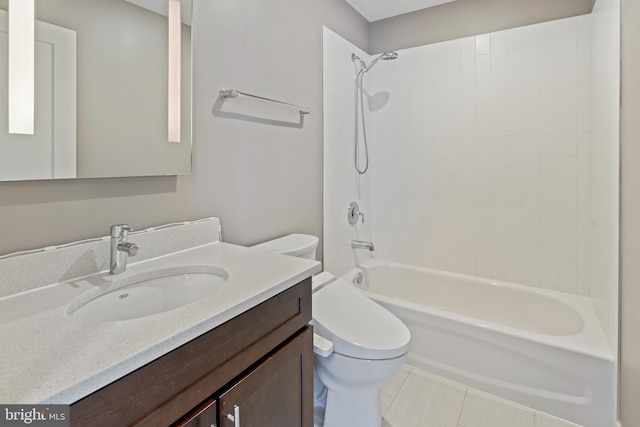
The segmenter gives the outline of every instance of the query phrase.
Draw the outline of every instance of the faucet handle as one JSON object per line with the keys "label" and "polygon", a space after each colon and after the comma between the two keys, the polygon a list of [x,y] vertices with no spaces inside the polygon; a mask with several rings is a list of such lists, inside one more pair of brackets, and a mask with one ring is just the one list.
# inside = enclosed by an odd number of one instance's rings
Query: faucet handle
{"label": "faucet handle", "polygon": [[129,256],[133,257],[134,256],[138,253],[139,247],[138,245],[133,243],[127,242],[123,243],[121,243],[117,245],[117,250],[123,252],[124,252]]}
{"label": "faucet handle", "polygon": [[355,202],[351,202],[347,209],[347,217],[349,224],[354,225],[358,222],[358,217],[361,217],[362,223],[364,223],[364,213],[362,213],[359,209],[359,205]]}
{"label": "faucet handle", "polygon": [[127,232],[133,231],[133,228],[127,224],[117,224],[119,225],[115,225],[111,226],[111,237],[117,238],[121,237],[124,233],[129,233]]}

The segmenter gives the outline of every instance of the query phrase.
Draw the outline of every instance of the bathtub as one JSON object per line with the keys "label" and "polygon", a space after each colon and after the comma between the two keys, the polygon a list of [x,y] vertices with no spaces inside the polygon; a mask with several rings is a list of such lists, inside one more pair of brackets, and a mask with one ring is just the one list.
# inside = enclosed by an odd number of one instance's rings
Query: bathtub
{"label": "bathtub", "polygon": [[[518,285],[376,259],[372,259],[345,275],[345,279],[359,287],[364,293],[399,317],[410,329],[413,338],[406,363],[586,427],[610,427],[616,425],[616,371],[614,357],[588,298]],[[360,285],[354,282],[359,271],[364,279]]]}

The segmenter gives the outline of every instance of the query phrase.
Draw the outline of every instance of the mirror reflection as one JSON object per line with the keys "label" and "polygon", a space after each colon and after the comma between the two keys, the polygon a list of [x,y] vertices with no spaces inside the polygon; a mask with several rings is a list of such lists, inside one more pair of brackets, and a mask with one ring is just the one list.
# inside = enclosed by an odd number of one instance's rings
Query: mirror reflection
{"label": "mirror reflection", "polygon": [[180,142],[171,142],[168,133],[168,77],[169,61],[168,0],[35,0],[35,129],[33,135],[8,134],[8,76],[8,0],[0,0],[0,88],[0,180],[25,180],[189,174],[191,167],[191,1],[181,0],[180,119]]}

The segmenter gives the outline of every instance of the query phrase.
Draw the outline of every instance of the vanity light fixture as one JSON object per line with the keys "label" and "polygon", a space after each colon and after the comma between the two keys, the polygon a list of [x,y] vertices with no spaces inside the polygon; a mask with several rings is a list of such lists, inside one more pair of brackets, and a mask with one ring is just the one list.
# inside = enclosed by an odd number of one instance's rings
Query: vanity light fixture
{"label": "vanity light fixture", "polygon": [[168,0],[168,71],[168,134],[169,142],[180,142],[181,138],[181,22],[181,0]]}
{"label": "vanity light fixture", "polygon": [[9,38],[8,83],[8,115],[9,133],[16,134],[34,134],[34,66],[35,36],[35,9],[34,0],[9,0]]}

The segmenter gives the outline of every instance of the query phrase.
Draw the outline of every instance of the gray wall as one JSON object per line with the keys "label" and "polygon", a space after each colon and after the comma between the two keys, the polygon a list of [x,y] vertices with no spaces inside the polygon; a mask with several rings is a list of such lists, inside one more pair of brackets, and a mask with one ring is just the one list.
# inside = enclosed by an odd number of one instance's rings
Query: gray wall
{"label": "gray wall", "polygon": [[457,0],[439,6],[374,22],[369,26],[369,41],[370,53],[374,53],[417,46],[510,28],[584,14],[591,12],[594,0]]}
{"label": "gray wall", "polygon": [[621,142],[621,253],[620,327],[621,355],[620,391],[620,419],[623,427],[640,426],[640,408],[638,404],[640,396],[640,319],[638,310],[640,310],[640,264],[637,259],[640,252],[640,192],[637,187],[640,180],[640,170],[638,163],[640,156],[640,145],[637,140],[640,133],[640,79],[637,74],[640,67],[640,4],[636,1],[624,1],[622,7],[622,40],[621,53],[622,59]]}
{"label": "gray wall", "polygon": [[[367,50],[367,22],[342,0],[216,0],[195,0],[197,10],[194,25],[194,163],[192,176],[0,183],[0,254],[107,234],[109,225],[127,221],[136,228],[209,216],[218,216],[222,219],[224,240],[245,245],[294,231],[322,235],[322,25],[326,25]],[[306,105],[313,109],[301,129],[284,127],[213,116],[212,111],[219,90],[225,86]]]}

